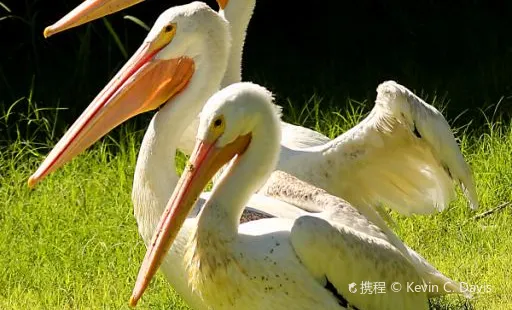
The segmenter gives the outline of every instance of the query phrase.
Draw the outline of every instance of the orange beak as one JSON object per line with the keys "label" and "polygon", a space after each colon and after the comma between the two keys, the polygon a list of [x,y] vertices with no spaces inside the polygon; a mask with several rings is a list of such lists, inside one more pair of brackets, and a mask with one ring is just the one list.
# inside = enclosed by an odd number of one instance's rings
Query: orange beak
{"label": "orange beak", "polygon": [[217,0],[218,6],[219,4],[219,9],[222,10],[224,10],[228,4],[229,0]]}
{"label": "orange beak", "polygon": [[[144,1],[145,0],[86,0],[55,23],[45,28],[43,34],[45,38],[47,38],[53,35],[71,28],[76,27],[100,18],[117,12]],[[220,9],[224,10],[228,4],[229,0],[217,0]]]}
{"label": "orange beak", "polygon": [[218,170],[236,156],[244,153],[250,143],[251,139],[251,134],[242,136],[239,136],[236,140],[221,148],[215,146],[216,139],[211,142],[205,141],[199,141],[196,146],[190,158],[189,163],[181,177],[161,217],[158,225],[151,242],[151,246],[147,251],[138,275],[136,283],[129,302],[131,306],[135,306],[149,284],[176,237],[188,214],[199,196],[205,187]]}
{"label": "orange beak", "polygon": [[86,0],[57,22],[50,26],[45,28],[44,33],[44,37],[47,38],[52,35],[63,31],[78,26],[124,9],[143,1],[145,0]]}
{"label": "orange beak", "polygon": [[154,59],[154,56],[170,42],[158,38],[153,41],[144,43],[139,49],[116,75],[98,95],[60,140],[37,170],[28,180],[28,186],[32,187],[50,173],[69,161],[120,124],[134,116],[157,108],[183,90],[194,73],[194,63],[192,59],[185,57],[166,60]]}

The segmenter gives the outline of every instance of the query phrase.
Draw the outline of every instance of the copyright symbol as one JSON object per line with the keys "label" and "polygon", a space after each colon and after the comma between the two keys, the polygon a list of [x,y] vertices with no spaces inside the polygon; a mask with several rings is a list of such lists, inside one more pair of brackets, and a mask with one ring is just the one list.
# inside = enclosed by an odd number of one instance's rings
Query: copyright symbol
{"label": "copyright symbol", "polygon": [[401,283],[397,282],[393,282],[391,285],[391,290],[394,292],[400,292],[402,287]]}

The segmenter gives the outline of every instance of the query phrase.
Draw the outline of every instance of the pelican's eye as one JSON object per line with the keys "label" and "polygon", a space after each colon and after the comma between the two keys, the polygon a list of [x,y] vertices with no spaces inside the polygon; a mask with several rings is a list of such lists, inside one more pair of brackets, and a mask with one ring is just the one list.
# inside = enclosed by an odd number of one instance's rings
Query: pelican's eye
{"label": "pelican's eye", "polygon": [[174,29],[174,25],[172,24],[167,25],[164,29],[164,31],[168,33],[173,31]]}
{"label": "pelican's eye", "polygon": [[152,43],[156,48],[161,49],[165,47],[166,45],[170,44],[174,37],[175,36],[177,27],[175,23],[170,23],[165,26],[161,28],[153,43]]}
{"label": "pelican's eye", "polygon": [[211,133],[217,138],[222,134],[224,133],[225,127],[225,120],[223,115],[221,115],[216,118],[215,118],[211,124],[210,129]]}

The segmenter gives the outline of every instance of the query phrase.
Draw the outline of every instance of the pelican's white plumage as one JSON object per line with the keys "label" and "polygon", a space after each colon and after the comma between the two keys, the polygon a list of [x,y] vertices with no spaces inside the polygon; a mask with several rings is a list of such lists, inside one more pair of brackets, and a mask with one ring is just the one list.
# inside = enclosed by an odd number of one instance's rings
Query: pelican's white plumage
{"label": "pelican's white plumage", "polygon": [[455,196],[454,182],[460,184],[473,209],[478,207],[477,195],[470,168],[463,157],[447,122],[440,112],[417,96],[405,87],[393,81],[388,81],[378,85],[375,106],[369,115],[357,125],[335,139],[321,146],[300,149],[282,148],[278,169],[292,174],[356,205],[367,204],[378,206],[381,202],[405,215],[431,213],[436,210],[442,211]]}
{"label": "pelican's white plumage", "polygon": [[[419,293],[406,292],[369,295],[352,294],[348,290],[348,283],[371,279],[388,283],[428,282],[380,229],[346,203],[339,205],[331,202],[343,200],[322,192],[333,201],[323,201],[324,212],[289,219],[279,218],[259,220],[238,225],[243,208],[253,193],[267,181],[278,161],[280,134],[279,118],[269,92],[262,87],[249,83],[237,83],[227,87],[212,96],[202,111],[197,135],[198,143],[182,178],[167,206],[173,226],[169,228],[164,225],[168,219],[163,218],[147,253],[154,253],[164,241],[161,237],[167,229],[175,231],[180,229],[180,222],[173,222],[172,218],[188,211],[188,203],[194,201],[194,193],[208,182],[201,177],[210,167],[202,161],[217,165],[208,157],[210,153],[221,154],[222,150],[235,147],[233,154],[236,158],[215,185],[209,198],[197,218],[185,220],[184,231],[192,236],[185,249],[186,254],[181,263],[186,266],[190,288],[202,302],[212,309],[344,309],[347,303],[362,309],[427,309],[427,292]],[[146,279],[145,270],[151,264],[146,259],[138,279]],[[141,287],[137,284],[133,296],[140,297]],[[331,285],[335,288],[335,292],[326,288]],[[289,178],[285,184],[294,183]],[[299,188],[304,194],[308,189]]]}
{"label": "pelican's white plumage", "polygon": [[[197,1],[183,6],[177,6],[169,9],[160,15],[152,29],[156,32],[164,25],[170,21],[177,23],[177,33],[170,45],[156,56],[162,59],[171,57],[175,55],[186,55],[194,60],[195,66],[195,71],[185,90],[176,97],[165,103],[152,119],[144,136],[136,163],[132,195],[135,212],[141,234],[144,240],[149,240],[155,227],[146,223],[153,223],[158,220],[168,198],[178,179],[175,166],[168,164],[175,159],[177,144],[182,132],[186,129],[202,108],[205,102],[218,88],[226,66],[229,53],[229,35],[227,24],[224,19],[202,2]],[[151,39],[152,30],[147,36]]]}

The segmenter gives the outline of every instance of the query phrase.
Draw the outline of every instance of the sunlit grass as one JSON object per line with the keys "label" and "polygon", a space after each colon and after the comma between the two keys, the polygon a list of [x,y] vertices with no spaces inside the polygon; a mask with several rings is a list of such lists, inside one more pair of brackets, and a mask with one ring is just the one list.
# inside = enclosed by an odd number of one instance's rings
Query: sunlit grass
{"label": "sunlit grass", "polygon": [[[36,111],[37,107],[28,96],[21,104],[28,106],[24,121],[10,124],[8,109],[0,120],[0,127],[13,133],[10,143],[2,143],[0,167],[0,263],[0,309],[128,309],[127,303],[145,248],[138,234],[130,199],[133,171],[143,131],[136,131],[127,124],[61,169],[48,177],[34,190],[29,190],[26,184],[28,177],[42,160],[50,145],[35,144],[36,139],[55,143],[59,136],[54,131],[55,111]],[[440,270],[453,279],[475,285],[490,285],[490,292],[478,294],[469,302],[457,296],[432,300],[433,309],[506,309],[512,302],[512,283],[508,275],[509,265],[512,260],[510,230],[512,223],[511,207],[504,207],[485,216],[474,217],[483,212],[512,201],[510,186],[512,182],[512,126],[497,119],[482,128],[459,131],[458,135],[465,156],[474,170],[481,206],[477,212],[470,211],[462,195],[445,212],[430,216],[405,217],[392,213],[397,225],[396,230],[406,243],[421,254]],[[369,108],[366,102],[351,101],[347,110],[320,111],[321,98],[313,96],[302,109],[293,109],[282,102],[288,121],[307,125],[333,137],[357,123]],[[159,273],[139,305],[140,309],[186,308]]]}

